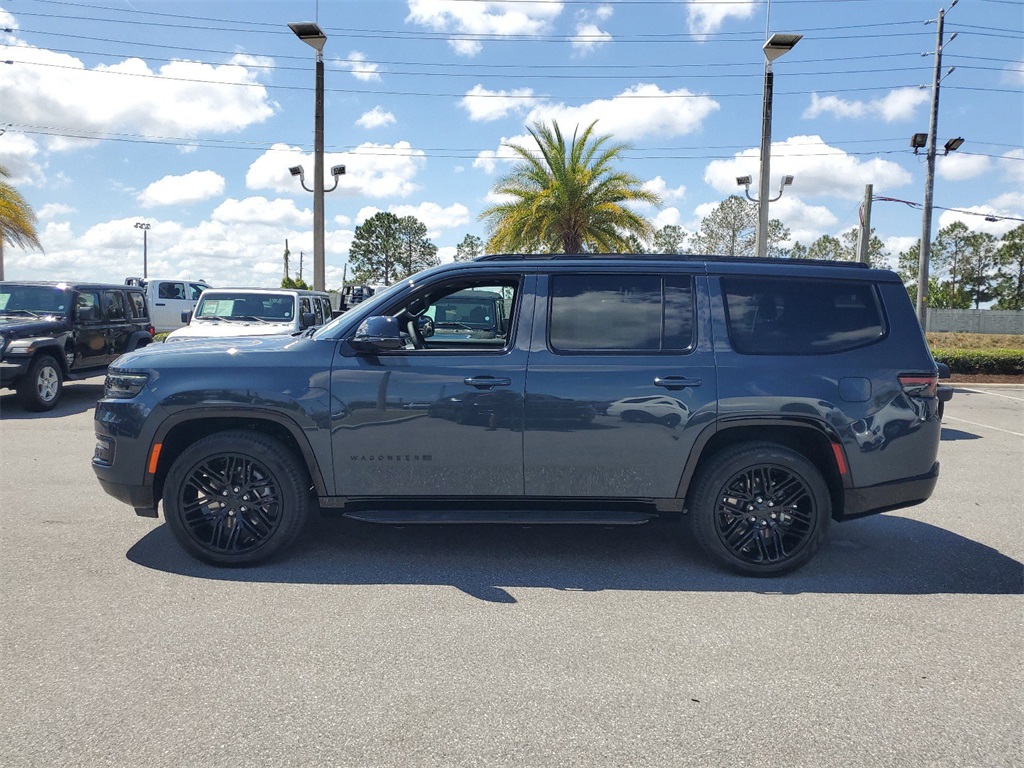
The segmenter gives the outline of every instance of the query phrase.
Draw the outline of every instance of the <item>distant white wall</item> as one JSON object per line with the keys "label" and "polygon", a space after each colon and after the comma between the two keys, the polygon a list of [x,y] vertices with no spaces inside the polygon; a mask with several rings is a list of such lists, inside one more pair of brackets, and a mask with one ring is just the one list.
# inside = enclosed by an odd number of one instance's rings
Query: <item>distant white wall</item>
{"label": "distant white wall", "polygon": [[931,332],[963,332],[989,334],[1024,334],[1024,311],[975,309],[935,309],[929,308],[927,316],[927,330]]}

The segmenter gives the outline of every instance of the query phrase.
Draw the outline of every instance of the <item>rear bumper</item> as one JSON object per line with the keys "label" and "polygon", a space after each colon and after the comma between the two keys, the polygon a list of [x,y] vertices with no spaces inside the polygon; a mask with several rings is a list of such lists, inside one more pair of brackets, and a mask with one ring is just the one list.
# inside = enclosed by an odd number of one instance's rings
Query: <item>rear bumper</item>
{"label": "rear bumper", "polygon": [[836,519],[843,521],[917,505],[925,501],[931,496],[939,477],[939,462],[935,462],[930,471],[923,475],[903,480],[861,488],[844,488],[844,505],[843,514]]}

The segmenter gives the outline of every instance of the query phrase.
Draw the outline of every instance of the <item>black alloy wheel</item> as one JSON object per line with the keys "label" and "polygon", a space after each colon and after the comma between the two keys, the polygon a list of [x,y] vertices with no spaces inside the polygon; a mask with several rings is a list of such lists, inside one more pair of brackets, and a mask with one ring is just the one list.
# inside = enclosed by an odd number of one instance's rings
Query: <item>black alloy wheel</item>
{"label": "black alloy wheel", "polygon": [[831,514],[831,499],[826,484],[817,469],[802,455],[782,446],[769,443],[746,443],[726,450],[717,456],[697,480],[690,512],[694,534],[705,551],[720,563],[747,575],[770,576],[781,575],[800,567],[814,555],[823,542]]}
{"label": "black alloy wheel", "polygon": [[180,455],[169,472],[164,490],[165,517],[176,538],[189,553],[201,560],[217,565],[250,565],[266,559],[295,540],[309,518],[311,496],[306,472],[290,451],[273,438],[251,431],[231,431],[212,435],[197,442]]}

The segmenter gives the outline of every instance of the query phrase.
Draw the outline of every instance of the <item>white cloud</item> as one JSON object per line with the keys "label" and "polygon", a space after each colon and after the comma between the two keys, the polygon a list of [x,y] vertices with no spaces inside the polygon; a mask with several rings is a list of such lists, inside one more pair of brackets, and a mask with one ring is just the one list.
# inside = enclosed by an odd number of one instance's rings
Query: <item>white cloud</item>
{"label": "white cloud", "polygon": [[916,88],[899,88],[891,91],[883,97],[867,102],[858,100],[850,101],[832,95],[820,96],[816,93],[811,94],[811,102],[802,115],[806,119],[812,119],[827,113],[838,119],[865,118],[881,119],[886,122],[893,122],[912,118],[918,106],[925,104],[929,99],[929,92]]}
{"label": "white cloud", "polygon": [[1020,219],[1024,217],[1024,188],[1003,194],[983,204],[974,206],[960,206],[960,211],[942,211],[938,218],[938,228],[940,229],[958,221],[962,222],[974,231],[985,232],[997,237],[1001,237],[1021,224]]}
{"label": "white cloud", "polygon": [[309,209],[299,210],[292,200],[280,198],[269,200],[261,195],[240,200],[229,198],[216,208],[211,215],[212,221],[228,224],[242,224],[276,226],[289,226],[299,228],[311,227],[313,222],[312,213]]}
{"label": "white cloud", "polygon": [[[76,57],[39,48],[17,41],[16,45],[0,46],[0,57],[16,63],[0,67],[0,91],[4,93],[5,111],[27,124],[51,126],[55,131],[93,139],[115,131],[155,136],[193,136],[230,133],[267,120],[278,108],[258,81],[264,70],[235,63],[216,65],[187,61],[173,61],[153,70],[141,59],[127,59],[112,65],[103,64],[88,68]],[[52,149],[68,149],[83,145],[79,139],[50,138],[49,144]]]}
{"label": "white cloud", "polygon": [[379,73],[379,64],[368,62],[365,55],[361,52],[357,51],[353,51],[349,53],[347,60],[335,60],[339,67],[350,70],[354,77],[358,80],[366,82],[379,81],[382,79]]}
{"label": "white cloud", "polygon": [[482,44],[477,38],[481,36],[508,36],[538,35],[547,31],[552,21],[562,12],[563,4],[554,0],[538,0],[534,2],[514,5],[498,2],[443,3],[436,0],[408,0],[409,8],[407,22],[421,25],[433,31],[452,34],[449,44],[459,55],[474,56],[482,50]]}
{"label": "white cloud", "polygon": [[[344,164],[348,172],[339,178],[338,188],[330,196],[385,198],[390,197],[406,197],[418,188],[413,179],[426,161],[425,152],[411,148],[408,142],[401,141],[391,145],[365,142],[349,153],[324,153],[325,176],[333,165]],[[305,169],[307,186],[312,187],[313,156],[285,144],[276,144],[252,163],[246,175],[246,185],[250,190],[269,189],[281,194],[304,195],[298,179],[290,175],[289,168],[301,164]],[[329,188],[334,182],[328,178],[325,185]]]}
{"label": "white cloud", "polygon": [[542,104],[534,108],[527,117],[527,123],[557,120],[564,134],[570,136],[578,124],[581,130],[595,120],[599,121],[595,130],[598,135],[609,134],[617,141],[629,141],[648,136],[676,137],[699,130],[705,118],[720,108],[719,104],[708,96],[696,94],[684,88],[666,92],[654,84],[638,84],[609,99],[600,99],[575,107],[558,104]]}
{"label": "white cloud", "polygon": [[599,5],[593,12],[594,16],[600,20],[607,20],[613,15],[614,9],[612,5],[604,4],[606,5]]}
{"label": "white cloud", "polygon": [[663,201],[681,200],[685,197],[686,191],[686,187],[682,186],[672,189],[670,189],[665,181],[660,175],[642,184],[644,189],[653,192],[661,197]]}
{"label": "white cloud", "polygon": [[575,35],[571,44],[578,54],[584,55],[593,51],[602,45],[609,43],[613,39],[611,34],[602,30],[594,23],[582,23],[577,25]]}
{"label": "white cloud", "polygon": [[518,159],[518,155],[509,147],[513,144],[526,147],[534,146],[535,142],[532,136],[527,134],[510,137],[502,137],[501,144],[497,150],[487,150],[480,152],[473,162],[473,167],[481,169],[490,174],[495,172],[498,162],[511,162]]}
{"label": "white cloud", "polygon": [[753,0],[719,0],[715,3],[687,3],[688,25],[689,31],[702,39],[722,28],[726,21],[731,18],[746,19],[752,16],[758,3]]}
{"label": "white cloud", "polygon": [[[677,207],[669,207],[663,209],[656,214],[652,223],[655,229],[660,229],[668,225],[679,226],[681,223],[681,214]],[[689,229],[686,234],[690,234]]]}
{"label": "white cloud", "polygon": [[145,208],[170,205],[188,205],[212,198],[223,193],[225,186],[225,179],[214,171],[195,171],[179,176],[167,175],[150,185],[136,197]]}
{"label": "white cloud", "polygon": [[997,166],[1002,170],[1006,178],[1018,189],[1024,189],[1024,149],[1013,149],[1000,157],[996,162]]}
{"label": "white cloud", "polygon": [[5,181],[15,187],[30,186],[44,187],[47,181],[42,167],[36,160],[40,150],[37,142],[32,138],[9,128],[2,136],[2,163],[10,175]]}
{"label": "white cloud", "polygon": [[912,236],[893,236],[888,237],[883,240],[885,250],[889,252],[894,258],[913,247],[918,245],[920,238]]}
{"label": "white cloud", "polygon": [[955,152],[948,155],[937,157],[936,172],[941,178],[957,181],[967,180],[981,176],[990,170],[991,163],[988,157],[977,155],[962,154]]}
{"label": "white cloud", "polygon": [[[877,158],[863,161],[839,149],[826,145],[819,136],[794,136],[784,141],[772,143],[772,195],[776,193],[782,175],[793,175],[796,179],[786,195],[793,193],[806,197],[832,196],[850,199],[861,199],[865,184],[874,184],[876,188],[892,189],[910,183],[911,175],[897,163]],[[711,161],[705,171],[704,180],[717,191],[727,194],[737,194],[736,177],[751,174],[753,181],[752,189],[757,189],[760,153],[758,148],[751,148],[736,154],[733,159]]]}
{"label": "white cloud", "polygon": [[1015,86],[1019,88],[1024,88],[1024,61],[1019,60],[1010,63],[1004,68],[1001,79],[1004,84]]}
{"label": "white cloud", "polygon": [[396,122],[396,118],[391,112],[385,111],[379,106],[375,106],[373,109],[363,114],[360,118],[356,120],[356,124],[367,129],[372,129],[393,124]]}
{"label": "white cloud", "polygon": [[790,246],[797,242],[808,245],[822,235],[832,233],[839,219],[826,207],[810,205],[787,191],[781,199],[771,204],[769,211],[770,218],[780,220],[790,231],[790,239],[783,245]]}
{"label": "white cloud", "polygon": [[469,210],[460,203],[455,203],[445,208],[433,202],[425,202],[415,206],[407,205],[389,206],[388,211],[400,217],[413,216],[425,224],[428,230],[428,236],[432,239],[439,237],[441,230],[452,229],[463,226],[470,221]]}
{"label": "white cloud", "polygon": [[36,213],[37,217],[39,221],[47,221],[76,212],[74,207],[59,203],[50,203],[42,206]]}
{"label": "white cloud", "polygon": [[496,120],[504,117],[511,112],[521,112],[538,102],[537,98],[532,98],[533,92],[529,87],[507,91],[490,91],[479,83],[467,92],[464,98],[459,103],[468,113],[472,121],[484,122]]}

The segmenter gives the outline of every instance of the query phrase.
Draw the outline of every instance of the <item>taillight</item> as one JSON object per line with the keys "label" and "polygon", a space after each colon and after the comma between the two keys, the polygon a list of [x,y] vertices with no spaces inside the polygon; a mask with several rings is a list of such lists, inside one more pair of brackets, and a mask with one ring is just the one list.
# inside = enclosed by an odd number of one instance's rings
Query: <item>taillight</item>
{"label": "taillight", "polygon": [[899,374],[898,379],[905,393],[911,396],[918,397],[935,397],[937,392],[938,375],[937,373],[928,375],[916,374]]}

